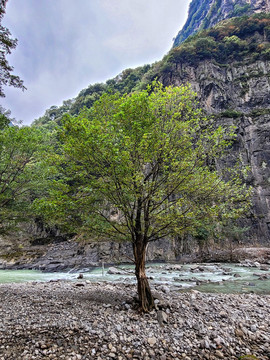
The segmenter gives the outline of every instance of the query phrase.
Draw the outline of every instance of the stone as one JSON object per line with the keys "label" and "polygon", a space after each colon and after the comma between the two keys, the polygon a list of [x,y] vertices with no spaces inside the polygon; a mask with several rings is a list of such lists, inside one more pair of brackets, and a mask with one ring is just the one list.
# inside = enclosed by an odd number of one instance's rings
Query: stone
{"label": "stone", "polygon": [[169,287],[165,285],[162,285],[160,288],[163,293],[169,293],[170,291]]}
{"label": "stone", "polygon": [[78,282],[80,283],[76,283],[75,286],[78,287],[83,287],[86,285],[82,282]]}
{"label": "stone", "polygon": [[244,333],[241,329],[237,328],[236,330],[235,328],[235,335],[238,337],[244,337]]}
{"label": "stone", "polygon": [[221,351],[217,350],[216,349],[215,355],[219,358],[224,358],[224,355]]}
{"label": "stone", "polygon": [[223,310],[219,312],[219,315],[223,318],[229,317],[228,316],[228,315],[226,311]]}
{"label": "stone", "polygon": [[236,278],[241,278],[241,275],[239,273],[235,273],[233,276]]}
{"label": "stone", "polygon": [[160,325],[164,324],[162,323],[167,323],[168,321],[168,316],[166,312],[162,311],[158,310],[160,311],[157,311],[157,318]]}
{"label": "stone", "polygon": [[149,337],[147,340],[147,341],[150,346],[154,346],[156,344],[157,340],[155,337]]}
{"label": "stone", "polygon": [[113,267],[110,267],[107,271],[108,274],[119,275],[126,275],[126,271],[124,271],[124,270]]}

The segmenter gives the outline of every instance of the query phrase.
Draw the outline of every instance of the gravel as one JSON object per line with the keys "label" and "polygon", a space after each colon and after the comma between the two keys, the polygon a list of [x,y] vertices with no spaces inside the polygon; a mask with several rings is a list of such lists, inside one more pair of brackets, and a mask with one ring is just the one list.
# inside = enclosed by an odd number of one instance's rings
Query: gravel
{"label": "gravel", "polygon": [[75,360],[92,359],[158,359],[162,360],[177,359],[237,359],[241,356],[251,354],[262,360],[270,359],[270,297],[252,294],[236,295],[206,294],[195,291],[180,293],[169,289],[153,288],[156,299],[156,309],[148,314],[140,314],[134,300],[137,288],[133,285],[102,283],[93,283],[81,280],[76,283],[61,281],[43,283],[39,282],[6,284],[0,284],[0,360],[55,359]]}

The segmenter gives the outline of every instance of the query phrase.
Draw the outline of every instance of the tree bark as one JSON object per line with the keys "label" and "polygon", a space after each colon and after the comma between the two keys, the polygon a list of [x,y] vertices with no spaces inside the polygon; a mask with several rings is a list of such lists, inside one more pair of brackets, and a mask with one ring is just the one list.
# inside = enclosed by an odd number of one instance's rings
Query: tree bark
{"label": "tree bark", "polygon": [[150,287],[145,271],[146,248],[146,243],[140,240],[138,240],[133,243],[133,247],[135,262],[135,273],[137,280],[137,287],[139,300],[142,311],[147,312],[151,311],[154,307],[154,299]]}

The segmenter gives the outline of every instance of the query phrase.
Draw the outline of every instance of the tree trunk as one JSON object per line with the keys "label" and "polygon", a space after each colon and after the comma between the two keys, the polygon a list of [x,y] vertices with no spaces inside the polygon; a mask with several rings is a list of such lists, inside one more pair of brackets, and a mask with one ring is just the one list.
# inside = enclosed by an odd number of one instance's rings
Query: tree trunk
{"label": "tree trunk", "polygon": [[148,280],[145,271],[146,246],[146,244],[142,241],[136,241],[133,243],[133,247],[135,262],[135,274],[137,279],[137,283],[138,295],[140,304],[142,311],[147,312],[154,308],[154,299],[152,295]]}

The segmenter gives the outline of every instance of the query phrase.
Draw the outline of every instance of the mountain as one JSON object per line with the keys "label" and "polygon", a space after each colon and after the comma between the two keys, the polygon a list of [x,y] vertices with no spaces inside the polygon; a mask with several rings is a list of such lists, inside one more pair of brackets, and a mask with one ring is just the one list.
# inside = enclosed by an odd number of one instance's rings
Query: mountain
{"label": "mountain", "polygon": [[[225,163],[217,166],[228,166],[238,158],[242,162],[250,166],[250,173],[245,180],[250,185],[254,186],[253,204],[251,212],[240,226],[249,228],[245,236],[248,241],[256,243],[264,243],[269,244],[270,238],[270,101],[270,14],[263,13],[229,19],[220,22],[214,27],[201,31],[190,37],[183,43],[172,49],[156,67],[151,69],[150,79],[157,77],[164,85],[179,85],[185,83],[190,83],[193,89],[197,92],[200,103],[207,113],[213,115],[218,123],[224,125],[232,123],[236,126],[238,135],[230,155]],[[263,2],[264,6],[269,5]]]}
{"label": "mountain", "polygon": [[188,18],[183,28],[179,32],[175,38],[173,48],[179,45],[191,35],[201,30],[213,27],[215,25],[221,21],[229,18],[252,14],[253,13],[270,12],[270,0],[192,0],[190,4]]}
{"label": "mountain", "polygon": [[162,60],[154,64],[127,70],[114,79],[109,80],[104,84],[91,85],[86,89],[81,91],[76,99],[65,102],[62,107],[49,109],[44,116],[36,121],[34,125],[50,126],[59,120],[65,111],[76,115],[84,105],[88,107],[106,91],[118,91],[122,93],[144,88],[156,78],[165,85],[176,85],[190,83],[192,87],[197,93],[200,104],[205,110],[219,125],[234,124],[237,130],[237,137],[229,156],[224,162],[216,165],[220,167],[230,166],[230,164],[239,161],[250,167],[250,171],[245,178],[246,183],[254,187],[253,203],[251,211],[244,220],[240,223],[240,227],[248,230],[240,240],[238,232],[231,232],[230,237],[239,242],[257,243],[269,245],[270,238],[270,95],[270,14],[265,13],[270,9],[270,0],[235,1],[231,0],[193,0],[190,5],[190,9],[187,22],[176,38],[173,48]]}

